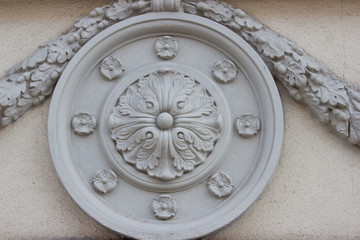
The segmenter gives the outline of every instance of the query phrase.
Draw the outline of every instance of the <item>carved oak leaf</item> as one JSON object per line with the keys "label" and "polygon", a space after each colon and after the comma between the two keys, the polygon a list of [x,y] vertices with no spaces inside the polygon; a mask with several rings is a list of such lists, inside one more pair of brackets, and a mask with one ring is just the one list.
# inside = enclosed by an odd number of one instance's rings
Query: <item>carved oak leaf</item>
{"label": "carved oak leaf", "polygon": [[164,72],[156,72],[141,78],[127,89],[125,94],[121,96],[109,119],[109,127],[117,149],[127,162],[135,166],[138,170],[146,172],[150,176],[165,180],[170,180],[192,170],[204,161],[213,148],[220,135],[221,116],[212,98],[202,86],[193,79],[176,72],[168,70]]}
{"label": "carved oak leaf", "polygon": [[271,41],[273,38],[273,33],[269,31],[264,31],[260,32],[257,32],[253,33],[254,40],[255,40],[257,44],[256,47],[259,52],[264,54],[267,57],[274,60],[275,59],[280,59],[284,58],[285,54],[285,52],[291,52],[291,49],[286,42],[280,41]]}
{"label": "carved oak leaf", "polygon": [[355,113],[351,115],[350,122],[350,130],[349,128],[350,136],[350,141],[355,144],[356,144],[360,145],[358,143],[360,140],[360,115],[359,113]]}
{"label": "carved oak leaf", "polygon": [[56,82],[56,80],[60,75],[66,65],[61,67],[53,66],[48,64],[48,63],[44,63],[39,66],[39,68],[31,72],[31,78],[30,76],[31,81],[29,85],[29,95],[35,97],[40,95],[42,96],[46,96],[50,95],[54,86]]}
{"label": "carved oak leaf", "polygon": [[350,82],[346,88],[348,95],[349,93],[350,104],[352,108],[353,111],[360,111],[360,90],[356,89],[356,87],[352,87],[352,83],[351,85]]}
{"label": "carved oak leaf", "polygon": [[311,88],[316,94],[320,99],[322,104],[328,104],[333,107],[337,106],[341,108],[343,108],[347,107],[349,100],[345,89],[344,84],[334,80],[335,81],[327,81],[327,79],[324,75],[320,75],[312,74],[310,78],[309,85]]}
{"label": "carved oak leaf", "polygon": [[[240,16],[234,18],[235,23],[236,23],[241,27],[246,29],[250,31],[259,30],[263,28],[263,25],[257,22],[249,20],[250,19],[245,17],[246,14],[239,9],[237,10],[239,11],[234,11],[235,15]],[[229,25],[231,26],[236,28],[236,25]]]}
{"label": "carved oak leaf", "polygon": [[353,83],[349,83],[346,85],[346,89],[350,100],[350,104],[349,109],[350,109],[349,132],[349,141],[360,146],[359,144],[360,140],[360,112],[359,114],[360,108],[360,90],[355,87]]}
{"label": "carved oak leaf", "polygon": [[291,86],[302,87],[306,85],[307,81],[305,74],[306,73],[302,66],[295,62],[291,62],[293,63],[289,63],[287,69],[285,76],[285,81]]}
{"label": "carved oak leaf", "polygon": [[88,18],[82,18],[77,21],[74,25],[75,27],[80,28],[86,29],[99,22],[103,19],[104,12],[102,8],[97,8],[90,12],[90,13]]}
{"label": "carved oak leaf", "polygon": [[195,6],[192,4],[183,3],[183,8],[185,13],[186,13],[195,14],[193,15],[197,14],[197,10]]}
{"label": "carved oak leaf", "polygon": [[347,109],[339,109],[335,108],[330,111],[330,122],[331,126],[333,126],[339,134],[345,136],[343,137],[347,137],[349,133],[349,123],[350,115]]}
{"label": "carved oak leaf", "polygon": [[205,2],[200,2],[196,3],[196,6],[199,11],[202,11],[203,15],[208,18],[212,19],[218,22],[222,22],[224,23],[228,22],[232,19],[233,15],[232,9],[231,9],[229,5],[215,1],[203,1]]}
{"label": "carved oak leaf", "polygon": [[11,106],[15,104],[16,104],[16,100],[18,96],[21,92],[25,91],[26,87],[26,83],[24,82],[20,84],[17,83],[12,81],[6,80],[8,81],[4,81],[3,83],[0,87],[0,107],[4,107]]}
{"label": "carved oak leaf", "polygon": [[130,16],[131,15],[133,11],[132,6],[132,4],[127,1],[118,1],[113,4],[113,8],[109,9],[106,13],[106,16],[110,19],[114,20],[117,19],[121,20],[126,18]]}
{"label": "carved oak leaf", "polygon": [[315,94],[308,92],[306,92],[302,94],[304,102],[308,105],[318,119],[322,122],[328,122],[330,118],[327,106],[321,105],[320,100]]}
{"label": "carved oak leaf", "polygon": [[105,19],[105,10],[109,8],[109,6],[106,6],[101,8],[97,8],[90,12],[89,16],[78,20],[74,25],[74,27],[79,31],[77,31],[68,38],[67,42],[71,45],[78,42],[81,45],[83,45],[90,39],[100,30],[110,25],[109,19]]}
{"label": "carved oak leaf", "polygon": [[48,48],[43,46],[41,46],[34,54],[20,64],[19,64],[16,66],[9,72],[10,74],[15,73],[26,70],[32,68],[36,67],[38,64],[42,63],[47,59],[48,53]]}

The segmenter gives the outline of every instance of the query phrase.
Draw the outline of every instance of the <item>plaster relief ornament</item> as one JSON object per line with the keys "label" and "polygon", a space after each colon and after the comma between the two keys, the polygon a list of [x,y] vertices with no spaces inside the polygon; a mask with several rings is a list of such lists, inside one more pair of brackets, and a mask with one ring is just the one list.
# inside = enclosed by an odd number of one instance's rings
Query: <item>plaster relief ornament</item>
{"label": "plaster relief ornament", "polygon": [[[245,212],[260,195],[268,182],[277,165],[281,152],[283,129],[283,119],[281,103],[276,86],[265,64],[249,45],[230,30],[203,16],[223,21],[234,21],[234,11],[240,17],[238,12],[216,1],[185,1],[171,0],[131,1],[119,0],[116,4],[98,9],[89,16],[80,21],[75,29],[56,43],[70,51],[88,43],[66,66],[67,70],[63,74],[54,92],[49,113],[49,145],[56,170],[67,191],[82,209],[98,222],[120,234],[135,239],[194,239],[203,237],[225,226]],[[236,131],[233,114],[246,109],[260,115],[267,128],[256,141],[242,141]],[[77,109],[94,113],[98,122],[94,136],[83,138],[71,133],[70,118],[77,113]],[[211,70],[219,60],[228,59],[228,55],[242,73],[241,82],[235,80],[230,84],[218,84]],[[184,52],[178,53],[173,60],[164,61],[157,56],[154,47],[156,40],[162,36],[170,36],[181,41]],[[102,79],[100,65],[104,60],[105,69],[120,55],[126,70],[120,77],[121,81],[108,82]],[[24,71],[32,71],[29,76],[42,77],[61,65],[41,62],[43,58],[34,58],[40,61],[34,69],[24,64]],[[165,12],[144,14],[124,21],[119,21],[157,9]],[[186,13],[192,6],[201,17]],[[197,51],[201,57],[201,61],[190,52],[188,47]],[[252,23],[246,14],[242,19],[247,26]],[[96,35],[105,24],[105,19],[110,27]],[[174,196],[182,208],[178,212]],[[85,121],[85,128],[95,129],[96,124],[87,126]],[[121,176],[123,185],[115,185]],[[34,82],[25,79],[26,86]],[[112,166],[99,172],[102,166]],[[226,175],[217,169],[226,169]],[[19,109],[7,108],[6,112]],[[68,39],[75,40],[69,45]],[[177,8],[180,12],[172,14]],[[39,80],[42,84],[50,82]],[[10,85],[16,82],[6,82]]]}
{"label": "plaster relief ornament", "polygon": [[155,197],[152,204],[154,213],[156,217],[162,220],[166,220],[171,218],[175,216],[176,214],[177,208],[177,204],[174,198],[169,195],[162,195]]}
{"label": "plaster relief ornament", "polygon": [[227,83],[234,80],[236,77],[238,70],[235,64],[231,61],[227,59],[225,59],[220,61],[213,67],[212,71],[214,76],[216,80],[225,83]]}
{"label": "plaster relief ornament", "polygon": [[109,169],[102,169],[96,173],[94,178],[92,181],[93,186],[95,190],[103,194],[105,194],[113,190],[116,186],[118,182],[118,178],[115,172]]}
{"label": "plaster relief ornament", "polygon": [[11,70],[6,77],[0,80],[0,128],[5,127],[23,115],[34,106],[45,100],[52,92],[58,79],[68,63],[79,49],[88,41],[107,27],[128,18],[151,12],[165,11],[169,12],[181,10],[185,13],[204,17],[216,22],[230,29],[254,48],[262,58],[275,78],[282,82],[292,97],[296,100],[308,106],[321,122],[329,124],[339,135],[356,145],[360,146],[360,136],[359,111],[360,88],[355,84],[344,81],[331,73],[328,68],[308,55],[294,42],[274,32],[241,10],[229,4],[217,1],[205,0],[200,1],[196,0],[157,0],[147,1],[143,0],[135,1],[119,0],[112,5],[107,5],[95,9],[87,16],[77,21],[69,32],[40,47],[30,56]]}
{"label": "plaster relief ornament", "polygon": [[120,98],[109,119],[109,128],[117,149],[122,155],[126,162],[133,165],[137,170],[145,172],[150,176],[163,180],[170,180],[183,175],[183,173],[191,171],[206,160],[207,156],[211,153],[220,135],[222,119],[211,95],[194,79],[172,70],[154,72],[141,78],[134,84],[130,86]]}
{"label": "plaster relief ornament", "polygon": [[163,36],[157,40],[155,44],[155,48],[157,55],[160,59],[167,60],[174,58],[176,56],[178,49],[179,46],[177,41],[173,38],[169,36]]}
{"label": "plaster relief ornament", "polygon": [[232,193],[234,189],[234,185],[231,180],[229,176],[221,172],[220,172],[213,174],[210,178],[208,182],[208,187],[209,191],[217,197],[219,198],[223,198],[227,197]]}
{"label": "plaster relief ornament", "polygon": [[95,131],[97,124],[97,122],[95,116],[91,114],[87,113],[79,113],[75,115],[72,121],[72,125],[74,132],[78,135],[82,136],[86,136],[91,134]]}
{"label": "plaster relief ornament", "polygon": [[100,70],[102,74],[106,79],[110,80],[114,80],[118,79],[125,69],[117,58],[111,56],[104,59],[103,60],[100,65]]}
{"label": "plaster relief ornament", "polygon": [[246,138],[251,137],[257,135],[260,130],[260,123],[259,119],[255,116],[250,114],[246,115],[243,115],[237,118],[236,123],[236,127],[239,135]]}

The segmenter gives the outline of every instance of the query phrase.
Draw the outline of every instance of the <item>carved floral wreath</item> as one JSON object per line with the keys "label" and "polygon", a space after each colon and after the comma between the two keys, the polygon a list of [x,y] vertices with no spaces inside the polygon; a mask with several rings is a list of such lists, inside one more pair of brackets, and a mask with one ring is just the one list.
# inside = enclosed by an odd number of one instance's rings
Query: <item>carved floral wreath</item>
{"label": "carved floral wreath", "polygon": [[179,1],[169,0],[167,4],[162,5],[159,0],[141,0],[135,1],[119,0],[111,6],[107,5],[94,10],[87,16],[79,20],[69,32],[42,46],[31,56],[13,68],[6,77],[0,80],[0,128],[5,127],[23,115],[32,107],[38,104],[51,94],[57,81],[67,64],[78,50],[89,40],[105,28],[127,18],[153,11],[178,11],[182,9],[185,13],[203,16],[228,27],[250,44],[259,54],[267,65],[273,76],[283,84],[294,99],[307,105],[320,121],[328,124],[342,137],[359,146],[360,142],[360,89],[355,84],[346,82],[335,76],[323,65],[308,55],[295,43],[281,36],[267,28],[247,14],[231,5],[213,0],[185,0]]}

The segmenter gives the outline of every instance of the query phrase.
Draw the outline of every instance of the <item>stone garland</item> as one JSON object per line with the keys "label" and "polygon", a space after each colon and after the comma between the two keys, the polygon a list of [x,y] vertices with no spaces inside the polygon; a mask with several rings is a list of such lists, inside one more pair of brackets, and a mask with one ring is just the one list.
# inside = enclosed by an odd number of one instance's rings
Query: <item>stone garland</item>
{"label": "stone garland", "polygon": [[28,58],[13,68],[4,79],[0,79],[0,128],[5,127],[23,115],[32,107],[39,104],[52,93],[57,81],[68,63],[78,50],[91,38],[106,28],[120,21],[130,17],[154,11],[182,11],[186,13],[202,16],[208,18],[229,28],[245,40],[257,51],[269,68],[274,78],[282,82],[294,99],[308,106],[321,122],[328,123],[341,136],[358,146],[360,145],[360,89],[354,84],[346,82],[330,73],[326,66],[309,56],[294,42],[272,31],[253,18],[234,6],[216,1],[183,0],[181,4],[179,0],[141,0],[137,1],[125,0],[120,0],[111,6],[107,5],[94,10],[87,16],[77,21],[69,32],[46,44],[42,45]]}

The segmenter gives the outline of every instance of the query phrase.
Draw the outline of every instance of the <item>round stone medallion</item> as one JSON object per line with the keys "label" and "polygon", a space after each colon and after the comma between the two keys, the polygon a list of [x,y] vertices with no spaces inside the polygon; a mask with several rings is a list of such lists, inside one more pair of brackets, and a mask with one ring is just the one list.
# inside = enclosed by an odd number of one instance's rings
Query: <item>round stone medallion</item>
{"label": "round stone medallion", "polygon": [[180,13],[151,13],[125,20],[106,29],[87,43],[70,62],[56,87],[49,113],[49,143],[54,164],[60,179],[71,196],[82,209],[101,224],[123,235],[143,239],[184,239],[201,237],[221,228],[242,214],[259,196],[265,188],[277,164],[281,148],[283,130],[282,109],[277,90],[271,75],[259,56],[238,36],[224,27],[204,18]]}

